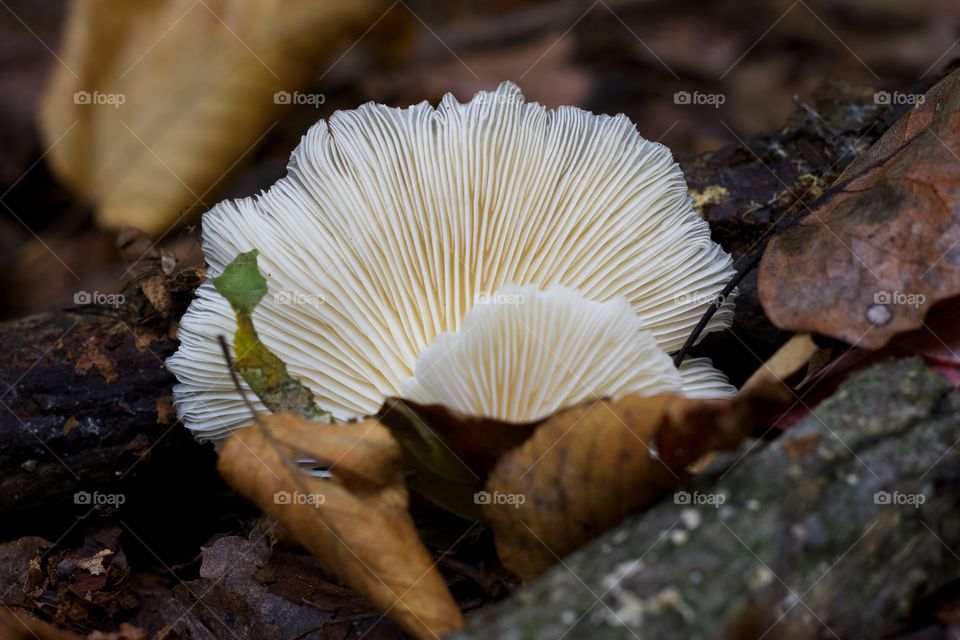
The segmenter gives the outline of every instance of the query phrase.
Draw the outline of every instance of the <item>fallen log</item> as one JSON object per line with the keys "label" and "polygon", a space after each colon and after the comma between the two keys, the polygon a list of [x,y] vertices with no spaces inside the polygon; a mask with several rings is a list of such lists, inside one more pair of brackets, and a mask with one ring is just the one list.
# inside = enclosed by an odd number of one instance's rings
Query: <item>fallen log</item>
{"label": "fallen log", "polygon": [[[163,368],[163,360],[176,349],[173,319],[183,312],[203,274],[191,268],[164,275],[158,268],[136,280],[115,306],[87,304],[0,324],[0,352],[5,356],[0,371],[0,538],[51,530],[58,536],[69,522],[94,508],[125,506],[143,513],[203,513],[208,503],[217,504],[218,513],[238,504],[227,499],[229,492],[216,473],[213,449],[196,444],[185,428],[179,428],[171,402],[172,376]],[[159,313],[143,289],[164,299]],[[189,505],[176,496],[192,495]]]}
{"label": "fallen log", "polygon": [[930,637],[945,637],[933,614],[956,601],[951,587],[960,575],[960,452],[953,447],[960,436],[960,396],[942,376],[927,369],[919,358],[890,360],[852,375],[831,398],[774,443],[749,445],[740,453],[717,461],[711,471],[649,511],[625,521],[620,527],[575,553],[505,601],[475,615],[457,638],[573,639],[664,638],[877,638],[926,629]]}

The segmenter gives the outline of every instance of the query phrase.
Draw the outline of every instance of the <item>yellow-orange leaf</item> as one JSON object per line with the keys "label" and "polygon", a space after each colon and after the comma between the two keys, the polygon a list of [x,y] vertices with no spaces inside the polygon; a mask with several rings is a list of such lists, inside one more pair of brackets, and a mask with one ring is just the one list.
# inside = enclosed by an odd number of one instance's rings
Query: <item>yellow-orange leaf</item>
{"label": "yellow-orange leaf", "polygon": [[[408,499],[401,462],[403,453],[387,429],[374,419],[340,426],[310,422],[288,413],[262,417],[264,428],[243,429],[230,436],[221,450],[218,468],[227,481],[269,515],[279,520],[290,534],[353,589],[367,597],[378,608],[415,638],[436,638],[463,626],[461,614],[418,534],[407,509]],[[307,473],[291,461],[313,460],[316,466],[328,468],[332,477],[326,478]]]}
{"label": "yellow-orange leaf", "polygon": [[97,207],[98,222],[111,227],[136,226],[156,235],[165,231],[188,209],[203,210],[198,201],[212,197],[216,186],[274,124],[277,115],[291,100],[275,99],[276,91],[293,95],[311,75],[317,75],[318,62],[341,45],[340,37],[352,31],[376,4],[373,0],[291,2],[282,0],[86,0],[71,3],[59,64],[55,64],[41,109],[40,128],[50,150],[47,158],[57,176]]}

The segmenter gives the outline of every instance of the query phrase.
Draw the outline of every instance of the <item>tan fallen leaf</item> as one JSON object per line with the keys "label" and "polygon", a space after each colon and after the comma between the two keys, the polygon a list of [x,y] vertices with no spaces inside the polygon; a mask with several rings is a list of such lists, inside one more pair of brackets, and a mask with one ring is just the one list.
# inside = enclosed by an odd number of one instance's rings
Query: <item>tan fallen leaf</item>
{"label": "tan fallen leaf", "polygon": [[[289,413],[261,417],[264,428],[241,429],[225,441],[217,466],[227,482],[277,521],[297,540],[343,580],[415,638],[436,638],[463,626],[461,614],[421,540],[407,510],[408,498],[401,461],[403,453],[387,429],[374,420],[338,425],[308,422]],[[332,478],[314,477],[290,461],[312,460],[317,466],[331,469]]]}
{"label": "tan fallen leaf", "polygon": [[82,640],[80,636],[66,630],[60,629],[35,617],[26,611],[5,608],[0,610],[0,639],[7,640]]}
{"label": "tan fallen leaf", "polygon": [[708,452],[733,448],[757,426],[794,397],[784,386],[772,383],[760,385],[732,399],[702,400],[667,394],[645,397],[631,395],[616,401],[587,402],[561,412],[545,421],[525,443],[504,456],[492,471],[487,483],[484,513],[494,532],[497,551],[504,565],[525,580],[531,580],[566,555],[616,525],[625,516],[654,503],[689,477],[688,468]]}
{"label": "tan fallen leaf", "polygon": [[[56,175],[96,207],[98,222],[109,227],[137,226],[153,234],[163,233],[187,211],[199,210],[225,176],[266,133],[297,90],[322,66],[321,61],[378,6],[375,0],[295,2],[276,0],[154,0],[139,2],[123,0],[96,0],[71,3],[59,64],[55,64],[40,112],[40,127],[50,151],[47,158]],[[285,92],[290,99],[275,99],[275,92]]]}
{"label": "tan fallen leaf", "polygon": [[818,352],[819,348],[809,334],[799,334],[794,336],[779,348],[763,365],[758,368],[744,384],[741,390],[741,394],[753,389],[760,389],[780,382],[784,382],[805,368],[813,356]]}

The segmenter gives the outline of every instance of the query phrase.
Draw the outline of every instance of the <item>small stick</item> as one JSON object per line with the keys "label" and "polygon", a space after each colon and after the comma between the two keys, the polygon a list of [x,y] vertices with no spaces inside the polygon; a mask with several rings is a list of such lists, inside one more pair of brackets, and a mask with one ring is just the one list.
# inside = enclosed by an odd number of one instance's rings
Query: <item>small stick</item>
{"label": "small stick", "polygon": [[717,301],[710,305],[684,344],[674,357],[674,365],[679,368],[687,353],[696,341],[717,310],[722,306],[723,302],[732,292],[742,280],[759,262],[763,254],[762,247],[744,268],[735,275],[718,295]]}

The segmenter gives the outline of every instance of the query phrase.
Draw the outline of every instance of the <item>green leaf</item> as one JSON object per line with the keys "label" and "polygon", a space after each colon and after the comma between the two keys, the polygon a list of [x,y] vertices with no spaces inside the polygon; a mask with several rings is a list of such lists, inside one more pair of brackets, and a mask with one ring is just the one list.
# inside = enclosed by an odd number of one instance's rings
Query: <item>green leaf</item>
{"label": "green leaf", "polygon": [[238,255],[213,282],[214,286],[228,301],[235,312],[238,326],[234,338],[235,359],[233,366],[272,413],[290,412],[308,420],[319,421],[330,421],[331,415],[315,405],[311,391],[298,380],[290,375],[284,362],[274,354],[260,341],[252,319],[253,311],[267,292],[267,283],[257,266],[258,250],[252,251]]}
{"label": "green leaf", "polygon": [[213,279],[214,286],[228,301],[237,314],[252,315],[254,309],[267,292],[267,284],[266,280],[259,271],[257,264],[258,249],[249,252],[240,254],[226,267],[221,275]]}

